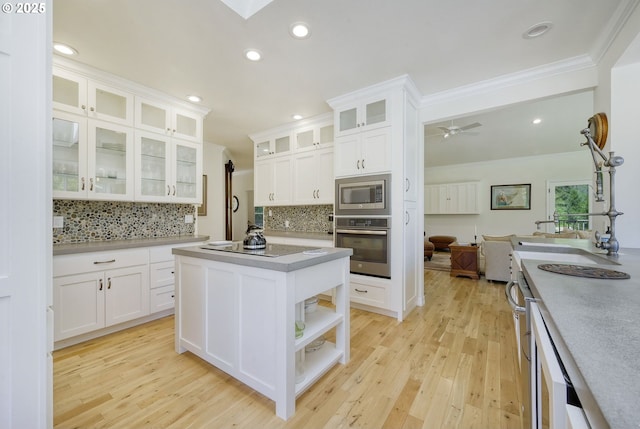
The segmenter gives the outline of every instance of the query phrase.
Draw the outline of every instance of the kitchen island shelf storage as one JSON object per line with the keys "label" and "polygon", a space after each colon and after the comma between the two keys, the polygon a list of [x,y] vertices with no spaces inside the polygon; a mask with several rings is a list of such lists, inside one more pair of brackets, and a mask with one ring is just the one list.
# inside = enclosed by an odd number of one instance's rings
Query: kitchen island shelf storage
{"label": "kitchen island shelf storage", "polygon": [[[338,362],[345,364],[349,359],[349,257],[352,253],[351,249],[325,248],[326,253],[310,255],[299,253],[276,257],[270,257],[233,253],[197,247],[173,249],[176,260],[176,352],[181,353],[189,351],[276,402],[276,415],[283,419],[291,417],[295,410],[295,399]],[[335,308],[320,306],[312,313],[305,313],[304,300],[335,288]],[[305,354],[305,347],[332,329],[335,330],[335,342],[325,342],[320,349]],[[304,321],[305,327],[302,337],[295,338],[295,320]],[[304,378],[296,380],[296,363],[304,360]]]}

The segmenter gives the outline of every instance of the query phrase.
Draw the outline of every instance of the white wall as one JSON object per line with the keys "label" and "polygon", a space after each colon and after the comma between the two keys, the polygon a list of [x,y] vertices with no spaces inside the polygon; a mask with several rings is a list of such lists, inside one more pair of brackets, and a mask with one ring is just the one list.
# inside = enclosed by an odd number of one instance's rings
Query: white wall
{"label": "white wall", "polygon": [[207,175],[207,215],[198,217],[196,233],[202,235],[209,235],[211,240],[221,240],[225,239],[224,185],[225,173],[224,163],[228,162],[228,157],[225,151],[225,147],[205,142],[203,150],[203,174]]}
{"label": "white wall", "polygon": [[[530,157],[429,168],[425,169],[425,184],[449,183],[479,181],[479,195],[480,215],[425,215],[425,227],[427,235],[455,235],[460,241],[473,242],[474,227],[477,226],[479,242],[482,235],[530,234],[536,230],[535,220],[546,220],[547,188],[547,181],[592,180],[592,165],[589,150],[560,154]],[[492,185],[513,184],[522,184],[531,183],[531,210],[507,210],[503,211],[490,209],[490,190]]]}

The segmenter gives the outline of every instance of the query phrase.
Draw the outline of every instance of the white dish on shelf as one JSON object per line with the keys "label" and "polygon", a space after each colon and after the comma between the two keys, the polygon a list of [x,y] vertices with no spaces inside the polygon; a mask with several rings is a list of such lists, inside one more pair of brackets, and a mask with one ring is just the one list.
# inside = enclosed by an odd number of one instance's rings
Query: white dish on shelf
{"label": "white dish on shelf", "polygon": [[315,296],[305,300],[304,306],[306,314],[315,312],[318,306],[318,298],[319,297]]}

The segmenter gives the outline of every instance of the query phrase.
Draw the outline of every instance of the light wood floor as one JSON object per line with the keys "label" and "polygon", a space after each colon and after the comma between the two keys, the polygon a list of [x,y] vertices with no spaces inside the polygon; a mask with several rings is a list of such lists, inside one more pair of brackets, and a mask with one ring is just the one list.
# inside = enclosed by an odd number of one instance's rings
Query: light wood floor
{"label": "light wood floor", "polygon": [[416,309],[402,324],[388,317],[351,309],[351,361],[346,365],[337,365],[296,401],[296,415],[286,422],[276,417],[274,403],[189,353],[178,355],[174,350],[172,317],[160,320],[54,352],[54,428],[315,428],[520,428],[519,401],[515,352],[515,340],[510,310],[504,298],[504,284],[450,277],[448,273],[426,270],[425,275],[426,306]]}

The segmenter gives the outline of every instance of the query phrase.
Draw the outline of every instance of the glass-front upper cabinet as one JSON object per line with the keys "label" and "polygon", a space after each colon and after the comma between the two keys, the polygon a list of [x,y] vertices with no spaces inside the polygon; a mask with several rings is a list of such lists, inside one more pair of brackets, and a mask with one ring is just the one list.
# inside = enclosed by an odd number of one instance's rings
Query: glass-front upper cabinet
{"label": "glass-front upper cabinet", "polygon": [[166,104],[146,99],[140,97],[136,97],[135,104],[135,124],[137,128],[187,140],[199,142],[202,140],[202,118],[198,115],[183,109],[174,108]]}
{"label": "glass-front upper cabinet", "polygon": [[52,90],[53,107],[56,109],[124,125],[133,125],[133,95],[131,94],[86,78],[81,75],[54,67],[53,75]]}
{"label": "glass-front upper cabinet", "polygon": [[310,128],[303,128],[296,131],[295,135],[296,151],[314,149],[332,145],[334,140],[334,127],[332,123],[327,125],[308,127]]}
{"label": "glass-front upper cabinet", "polygon": [[74,115],[56,111],[52,125],[52,141],[53,145],[52,154],[52,168],[53,196],[59,198],[84,198],[87,194],[87,139],[87,120]]}
{"label": "glass-front upper cabinet", "polygon": [[389,110],[389,100],[386,98],[380,98],[378,97],[360,104],[346,107],[337,111],[336,119],[338,124],[337,135],[343,135],[375,128],[390,124]]}
{"label": "glass-front upper cabinet", "polygon": [[171,154],[170,141],[169,137],[159,135],[140,131],[136,131],[135,146],[136,157],[135,164],[136,177],[135,194],[136,201],[146,201],[159,202],[171,199],[171,164],[170,160]]}
{"label": "glass-front upper cabinet", "polygon": [[268,156],[285,154],[291,151],[291,137],[290,133],[285,135],[280,135],[276,137],[261,139],[256,143],[254,155],[256,159]]}
{"label": "glass-front upper cabinet", "polygon": [[133,136],[132,129],[114,124],[95,121],[90,121],[88,128],[88,188],[89,198],[105,200],[133,200],[134,159]]}
{"label": "glass-front upper cabinet", "polygon": [[174,168],[175,188],[171,190],[174,202],[196,203],[201,203],[202,167],[200,152],[202,146],[188,142],[174,140],[175,154]]}

